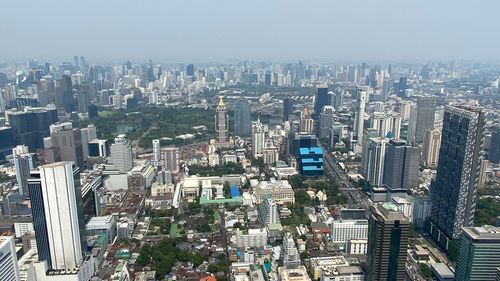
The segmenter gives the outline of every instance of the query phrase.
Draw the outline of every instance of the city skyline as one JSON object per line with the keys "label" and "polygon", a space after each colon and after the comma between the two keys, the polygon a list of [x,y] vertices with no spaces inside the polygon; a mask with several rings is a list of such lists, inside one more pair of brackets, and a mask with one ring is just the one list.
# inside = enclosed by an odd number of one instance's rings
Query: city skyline
{"label": "city skyline", "polygon": [[[482,1],[481,5],[466,1],[386,1],[382,3],[343,1],[278,1],[270,3],[262,1],[242,2],[223,1],[221,5],[203,1],[179,2],[156,2],[136,3],[131,1],[99,3],[95,1],[81,3],[69,13],[59,0],[40,3],[35,2],[19,11],[15,3],[4,3],[5,10],[13,11],[0,20],[0,34],[14,43],[3,45],[0,60],[12,62],[38,57],[43,60],[60,60],[71,57],[75,53],[83,54],[94,62],[115,62],[130,59],[144,61],[151,59],[165,61],[190,61],[195,63],[246,59],[294,61],[298,59],[317,61],[409,61],[458,59],[484,61],[499,61],[495,48],[500,40],[494,35],[500,20],[495,13],[500,5],[497,1]],[[32,28],[35,23],[54,28],[52,32]],[[20,14],[31,20],[19,20]],[[39,44],[38,48],[33,48],[33,42]]]}

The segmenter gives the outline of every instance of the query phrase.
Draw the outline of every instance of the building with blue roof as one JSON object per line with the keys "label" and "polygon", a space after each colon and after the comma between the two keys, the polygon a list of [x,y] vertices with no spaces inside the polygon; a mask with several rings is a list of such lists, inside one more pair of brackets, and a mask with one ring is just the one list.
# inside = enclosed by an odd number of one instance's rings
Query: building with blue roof
{"label": "building with blue roof", "polygon": [[237,197],[241,197],[239,189],[237,186],[230,186],[230,191],[232,199],[233,198]]}
{"label": "building with blue roof", "polygon": [[307,148],[300,148],[300,162],[299,160],[301,174],[307,176],[322,175],[324,168],[323,151],[321,147],[311,147]]}

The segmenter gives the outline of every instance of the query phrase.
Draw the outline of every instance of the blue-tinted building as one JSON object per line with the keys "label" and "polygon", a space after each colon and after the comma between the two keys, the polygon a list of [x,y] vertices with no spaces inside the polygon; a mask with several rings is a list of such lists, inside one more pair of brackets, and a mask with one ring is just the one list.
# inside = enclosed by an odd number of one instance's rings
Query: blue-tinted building
{"label": "blue-tinted building", "polygon": [[302,175],[309,176],[322,175],[324,170],[323,157],[323,152],[321,147],[312,147],[308,148],[300,148],[300,170]]}

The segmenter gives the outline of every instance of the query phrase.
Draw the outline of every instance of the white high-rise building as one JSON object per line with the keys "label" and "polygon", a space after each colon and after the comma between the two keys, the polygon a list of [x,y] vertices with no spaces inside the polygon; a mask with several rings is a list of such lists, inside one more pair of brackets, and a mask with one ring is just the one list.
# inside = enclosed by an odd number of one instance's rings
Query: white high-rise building
{"label": "white high-rise building", "polygon": [[[32,203],[33,208],[43,207],[42,215],[37,213],[33,220],[43,220],[46,222],[40,227],[34,227],[37,234],[37,244],[40,258],[42,252],[48,251],[48,259],[50,256],[50,268],[56,270],[73,270],[81,264],[83,258],[80,231],[78,209],[75,188],[73,162],[58,162],[39,167],[40,182],[39,191],[31,194],[33,202]],[[40,235],[46,234],[45,239],[40,239]],[[30,187],[32,192],[35,189]]]}
{"label": "white high-rise building", "polygon": [[154,166],[158,166],[160,162],[161,156],[161,151],[160,140],[158,139],[153,139],[152,142],[153,149],[152,162]]}
{"label": "white high-rise building", "polygon": [[331,238],[332,242],[336,243],[343,244],[347,242],[352,239],[357,239],[366,240],[368,237],[368,221],[364,210],[352,209],[343,209],[339,219],[332,222],[331,227]]}
{"label": "white high-rise building", "polygon": [[424,138],[422,148],[422,160],[426,166],[437,167],[439,157],[439,153],[441,141],[441,131],[436,128],[430,129],[425,130],[424,134]]}
{"label": "white high-rise building", "polygon": [[299,253],[292,236],[288,231],[283,238],[283,244],[282,255],[283,265],[287,268],[294,269],[292,268],[297,268],[300,264],[301,260],[300,259]]}
{"label": "white high-rise building", "polygon": [[253,123],[252,126],[252,150],[253,156],[254,158],[258,158],[262,156],[264,146],[265,138],[265,131],[264,126],[260,121],[258,118],[257,122]]}
{"label": "white high-rise building", "polygon": [[374,112],[371,120],[371,128],[378,130],[380,137],[388,137],[390,131],[390,137],[396,140],[400,138],[401,118],[398,113],[390,113],[388,114],[384,112]]}
{"label": "white high-rise building", "polygon": [[354,127],[354,131],[357,137],[357,142],[359,146],[361,146],[363,141],[364,120],[366,101],[368,97],[368,91],[369,87],[367,86],[362,86],[357,88],[357,101],[355,114]]}
{"label": "white high-rise building", "polygon": [[179,163],[179,149],[175,147],[171,146],[172,147],[165,147],[161,149],[161,158],[163,169],[175,174],[178,173],[180,168]]}
{"label": "white high-rise building", "polygon": [[19,281],[20,279],[18,264],[14,240],[12,236],[0,236],[0,280],[5,281]]}
{"label": "white high-rise building", "polygon": [[378,137],[374,137],[370,138],[365,138],[366,143],[364,143],[363,147],[363,151],[361,159],[361,172],[367,181],[369,181],[371,185],[376,186],[381,186],[383,182],[384,169],[385,161],[385,155],[387,144],[387,139]]}
{"label": "white high-rise building", "polygon": [[412,104],[410,107],[409,118],[409,120],[407,132],[407,141],[412,142],[414,142],[416,137],[417,122],[418,108],[416,104]]}
{"label": "white high-rise building", "polygon": [[125,173],[131,170],[133,166],[132,154],[132,150],[131,145],[126,135],[122,134],[114,138],[114,143],[110,146],[111,156],[111,162],[115,168],[121,173]]}
{"label": "white high-rise building", "polygon": [[278,207],[276,202],[272,196],[273,195],[265,195],[262,203],[260,207],[261,211],[262,222],[266,224],[276,224],[280,223]]}

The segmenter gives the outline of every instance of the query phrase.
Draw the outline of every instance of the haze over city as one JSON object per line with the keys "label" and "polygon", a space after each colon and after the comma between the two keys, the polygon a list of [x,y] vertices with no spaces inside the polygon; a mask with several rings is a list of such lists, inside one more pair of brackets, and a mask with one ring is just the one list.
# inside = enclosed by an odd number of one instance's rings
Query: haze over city
{"label": "haze over city", "polygon": [[3,1],[0,22],[0,34],[4,40],[0,50],[0,58],[5,61],[21,61],[31,57],[49,60],[62,60],[76,53],[82,54],[97,62],[116,62],[126,60],[146,61],[151,58],[163,62],[220,62],[236,59],[249,59],[283,61],[294,61],[301,59],[320,61],[393,61],[403,62],[458,59],[499,62],[498,47],[500,40],[498,35],[500,2],[494,0],[478,1],[402,1],[398,0],[372,1],[349,0],[277,1],[199,1],[79,1],[75,3],[49,0],[45,1],[28,1],[21,5],[16,1]]}

